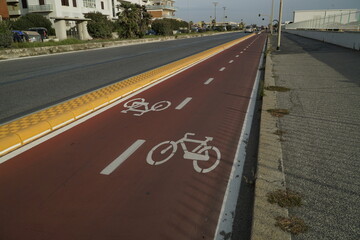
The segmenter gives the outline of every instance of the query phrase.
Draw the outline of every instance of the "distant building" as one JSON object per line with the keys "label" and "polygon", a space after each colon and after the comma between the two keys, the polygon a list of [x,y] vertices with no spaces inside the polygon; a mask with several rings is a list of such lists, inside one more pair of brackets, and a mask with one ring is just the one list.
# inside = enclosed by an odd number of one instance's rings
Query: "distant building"
{"label": "distant building", "polygon": [[[293,23],[301,22],[303,21],[317,19],[323,18],[335,15],[344,15],[352,16],[350,15],[357,16],[353,13],[359,12],[360,10],[356,9],[328,9],[326,10],[298,10],[293,12]],[[355,21],[357,20],[356,18]]]}
{"label": "distant building", "polygon": [[171,0],[149,0],[148,2],[147,0],[146,8],[147,10],[151,15],[154,19],[171,18],[175,18],[175,12],[176,10],[174,6],[175,1]]}
{"label": "distant building", "polygon": [[3,19],[8,19],[9,17],[9,10],[8,12],[7,2],[10,0],[0,0],[0,20]]}

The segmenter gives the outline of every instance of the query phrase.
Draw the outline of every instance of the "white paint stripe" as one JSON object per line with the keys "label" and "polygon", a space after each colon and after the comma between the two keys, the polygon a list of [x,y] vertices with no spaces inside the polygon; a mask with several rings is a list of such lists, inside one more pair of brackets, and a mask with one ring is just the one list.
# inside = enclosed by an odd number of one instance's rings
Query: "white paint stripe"
{"label": "white paint stripe", "polygon": [[227,68],[223,67],[218,71],[223,71]]}
{"label": "white paint stripe", "polygon": [[207,85],[213,81],[214,79],[215,78],[210,78],[203,84]]}
{"label": "white paint stripe", "polygon": [[100,172],[100,174],[105,175],[109,175],[134,153],[139,147],[141,147],[145,140],[138,140],[134,143],[124,152],[117,158],[112,162],[105,168]]}
{"label": "white paint stripe", "polygon": [[[220,240],[224,239],[224,235],[232,231],[234,216],[233,214],[236,208],[238,198],[238,194],[240,190],[241,181],[246,154],[246,149],[249,136],[250,135],[251,125],[254,113],[258,88],[261,74],[260,75],[260,70],[258,70],[252,91],[241,133],[238,143],[238,147],[233,162],[232,170],[230,175],[221,210],[214,238],[216,240]],[[265,42],[263,47],[262,54],[260,58],[259,67],[261,67],[263,62],[266,42]]]}
{"label": "white paint stripe", "polygon": [[240,55],[236,55],[236,58],[240,57],[238,56]]}
{"label": "white paint stripe", "polygon": [[32,137],[25,140],[22,142],[25,144],[37,138],[50,132],[52,130],[49,129],[45,131]]}
{"label": "white paint stripe", "polygon": [[192,99],[193,98],[189,97],[187,98],[182,102],[174,109],[178,110],[181,110],[185,105],[189,103]]}
{"label": "white paint stripe", "polygon": [[244,51],[239,52],[242,54],[243,52]]}
{"label": "white paint stripe", "polygon": [[235,61],[231,60],[230,59],[229,63],[233,63]]}
{"label": "white paint stripe", "polygon": [[[16,144],[0,152],[0,155],[8,152],[12,150],[13,149],[17,148],[18,147],[22,145],[19,143],[17,144]],[[6,161],[7,160],[0,160],[0,164]]]}
{"label": "white paint stripe", "polygon": [[71,122],[75,120],[75,118],[71,118],[70,120],[64,122],[53,127],[53,131],[54,130],[66,125]]}

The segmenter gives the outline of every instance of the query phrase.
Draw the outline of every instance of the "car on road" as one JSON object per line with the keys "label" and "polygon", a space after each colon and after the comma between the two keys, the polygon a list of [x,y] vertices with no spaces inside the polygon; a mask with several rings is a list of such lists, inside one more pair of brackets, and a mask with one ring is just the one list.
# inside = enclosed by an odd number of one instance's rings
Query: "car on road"
{"label": "car on road", "polygon": [[39,33],[41,37],[42,41],[44,40],[42,39],[47,39],[48,37],[48,30],[46,28],[42,27],[34,27],[27,29],[30,31],[35,31]]}
{"label": "car on road", "polygon": [[41,36],[38,32],[34,31],[21,31],[24,33],[26,41],[29,42],[42,42],[42,40]]}
{"label": "car on road", "polygon": [[246,26],[245,31],[245,33],[252,33],[254,31],[252,27],[250,26]]}

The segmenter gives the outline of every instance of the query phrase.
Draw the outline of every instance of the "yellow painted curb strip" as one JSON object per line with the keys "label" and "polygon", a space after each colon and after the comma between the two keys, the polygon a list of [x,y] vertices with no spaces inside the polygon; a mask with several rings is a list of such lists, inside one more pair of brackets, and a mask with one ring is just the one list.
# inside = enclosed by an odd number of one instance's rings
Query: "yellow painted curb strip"
{"label": "yellow painted curb strip", "polygon": [[0,126],[0,156],[4,155],[15,149],[24,145],[50,132],[66,125],[97,110],[98,109],[111,103],[137,90],[161,79],[177,72],[193,64],[218,53],[243,41],[255,35],[252,34],[229,42],[197,54],[174,62],[127,79],[76,98],[27,116]]}

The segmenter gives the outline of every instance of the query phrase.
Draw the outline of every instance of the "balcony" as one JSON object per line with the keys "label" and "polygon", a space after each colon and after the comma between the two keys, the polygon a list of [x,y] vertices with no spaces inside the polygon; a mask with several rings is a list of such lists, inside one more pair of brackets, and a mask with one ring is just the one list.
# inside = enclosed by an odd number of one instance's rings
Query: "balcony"
{"label": "balcony", "polygon": [[6,0],[7,3],[14,4],[19,3],[19,0]]}
{"label": "balcony", "polygon": [[28,8],[28,12],[30,13],[34,13],[49,12],[53,12],[54,10],[53,5],[51,4],[46,4],[44,5],[29,5]]}
{"label": "balcony", "polygon": [[20,16],[21,14],[21,13],[20,9],[14,10],[10,10],[9,8],[9,16]]}
{"label": "balcony", "polygon": [[172,6],[168,5],[147,5],[146,8],[148,10],[167,10],[176,11],[176,8]]}

